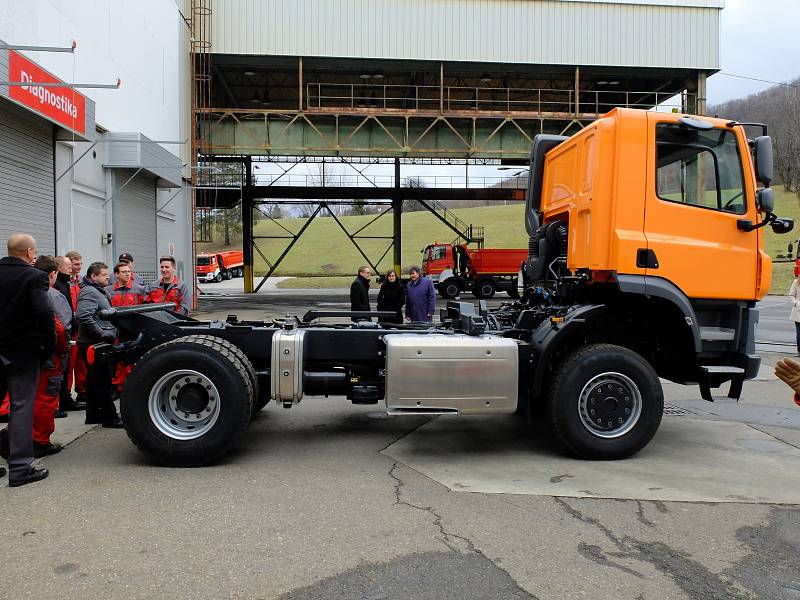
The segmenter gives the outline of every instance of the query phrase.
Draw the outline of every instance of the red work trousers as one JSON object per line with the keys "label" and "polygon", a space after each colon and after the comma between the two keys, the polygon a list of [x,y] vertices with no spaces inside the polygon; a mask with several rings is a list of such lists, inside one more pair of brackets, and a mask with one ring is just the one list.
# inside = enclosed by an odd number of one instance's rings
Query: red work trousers
{"label": "red work trousers", "polygon": [[78,396],[86,396],[86,387],[87,365],[79,352],[76,344],[70,348],[70,368],[68,380],[68,388],[71,392],[74,381],[75,390]]}
{"label": "red work trousers", "polygon": [[[50,442],[50,437],[55,429],[55,421],[54,414],[58,407],[60,387],[63,379],[63,373],[58,369],[41,368],[34,404],[33,419],[33,441],[44,446]],[[9,397],[7,393],[0,404],[0,415],[8,414],[10,406]]]}
{"label": "red work trousers", "polygon": [[[33,425],[33,442],[44,445],[50,443],[50,436],[55,429],[55,423],[54,414],[58,407],[60,387],[63,380],[63,374],[61,368],[42,368],[40,374],[34,406]],[[60,367],[60,361],[57,361],[57,366]]]}

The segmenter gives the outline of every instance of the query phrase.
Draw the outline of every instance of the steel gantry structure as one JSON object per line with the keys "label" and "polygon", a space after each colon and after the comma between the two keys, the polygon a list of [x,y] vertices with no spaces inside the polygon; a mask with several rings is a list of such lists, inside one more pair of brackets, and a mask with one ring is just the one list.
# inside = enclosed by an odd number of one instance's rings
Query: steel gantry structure
{"label": "steel gantry structure", "polygon": [[[405,57],[402,44],[388,51],[375,40],[356,42],[363,56],[303,50],[304,37],[287,37],[285,52],[276,43],[270,20],[243,18],[245,3],[192,0],[194,72],[193,101],[196,207],[219,208],[242,203],[246,291],[257,290],[264,282],[254,285],[253,255],[261,254],[270,276],[316,216],[330,213],[373,269],[381,259],[367,256],[357,244],[362,231],[349,232],[330,208],[341,203],[382,204],[377,217],[393,214],[393,234],[384,255],[392,250],[395,269],[400,268],[402,202],[416,199],[466,241],[481,243],[479,231],[444,214],[442,200],[523,200],[524,191],[515,187],[467,185],[416,189],[402,185],[399,166],[405,161],[428,160],[522,164],[527,158],[536,133],[562,134],[576,131],[614,107],[659,108],[698,114],[705,113],[705,78],[715,70],[713,43],[703,44],[704,57],[668,57],[677,31],[686,38],[716,31],[716,7],[658,9],[633,0],[621,0],[625,8],[601,7],[592,0],[580,0],[560,17],[563,3],[554,3],[551,12],[532,13],[547,21],[577,14],[590,22],[597,10],[607,11],[617,29],[629,22],[667,28],[666,32],[651,31],[655,46],[642,54],[651,64],[626,55],[624,44],[603,54],[605,62],[592,61],[590,52],[575,62],[557,60],[561,39],[546,40],[547,65],[523,60],[522,35],[511,48],[500,38],[494,39],[513,60],[497,62],[498,53],[485,51],[486,60],[464,39],[466,60],[433,60],[431,54]],[[350,164],[358,160],[386,159],[395,162],[395,177],[387,184],[291,185],[283,175],[266,183],[253,177],[253,162],[264,159],[302,161],[336,158]],[[277,202],[316,201],[316,209],[299,232],[286,231],[287,247],[271,261],[261,251],[253,227],[253,211]],[[239,163],[239,181],[216,181],[208,169],[218,162]],[[309,24],[299,17],[316,19],[315,4],[298,0],[297,20],[283,26],[297,33]],[[510,27],[515,26],[512,11],[520,8],[511,0],[493,0],[490,9]],[[266,0],[255,9],[265,18],[283,6],[283,0]],[[365,6],[366,12],[398,10],[389,0],[378,0]],[[430,0],[439,11],[456,10],[459,3]],[[340,19],[332,3],[321,8],[335,20]],[[531,2],[523,10],[538,11],[543,8]],[[213,28],[218,11],[222,24]],[[542,20],[542,33],[550,26]]]}

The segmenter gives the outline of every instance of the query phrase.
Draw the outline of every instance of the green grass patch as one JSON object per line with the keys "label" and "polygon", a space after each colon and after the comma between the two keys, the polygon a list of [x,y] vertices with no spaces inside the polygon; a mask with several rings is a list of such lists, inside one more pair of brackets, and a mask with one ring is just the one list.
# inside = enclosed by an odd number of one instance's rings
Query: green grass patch
{"label": "green grass patch", "polygon": [[[775,234],[769,227],[765,227],[765,250],[775,261],[779,254],[787,255],[787,246],[791,241],[794,245],[794,252],[796,257],[798,249],[797,241],[800,236],[800,199],[792,192],[786,192],[781,185],[774,188],[776,214],[780,217],[795,219],[795,227],[793,231],[783,235]],[[773,262],[773,275],[770,293],[775,294],[787,294],[793,279],[794,259],[790,262]]]}
{"label": "green grass patch", "polygon": [[[291,275],[299,277],[277,284],[282,288],[309,288],[348,287],[359,266],[367,263],[332,217],[316,218],[281,264],[275,275]],[[451,211],[466,223],[485,227],[486,247],[503,248],[526,248],[528,239],[524,226],[524,205],[519,203],[512,205],[456,209]],[[435,242],[450,242],[456,237],[453,232],[427,211],[403,214],[402,260],[403,268],[422,264],[421,250],[427,244]],[[780,216],[794,219],[797,225],[793,232],[783,235],[774,234],[769,227],[765,228],[765,250],[774,259],[787,252],[787,245],[800,237],[800,202],[795,194],[784,191],[783,186],[775,186],[776,213]],[[375,216],[360,216],[340,217],[341,222],[351,233],[363,227],[360,236],[390,237],[392,230],[392,214],[387,214],[367,225]],[[791,284],[794,262],[789,263],[774,263],[771,293],[785,294]],[[283,239],[257,239],[258,247],[269,260],[274,261],[283,251],[289,240]],[[377,260],[389,247],[391,239],[362,239],[358,242],[370,259]],[[268,236],[289,235],[281,227],[270,221],[260,221],[256,227],[255,236]],[[298,232],[306,219],[288,218],[279,220],[280,225],[293,232]],[[239,240],[238,245],[226,247],[219,244],[197,243],[198,251],[217,251],[242,247]],[[378,265],[380,272],[392,268],[393,252],[391,248]],[[255,263],[256,274],[263,276],[267,270],[267,262],[256,252]]]}
{"label": "green grass patch", "polygon": [[[310,225],[280,265],[274,275],[319,276],[345,276],[354,277],[358,267],[368,264],[332,217],[318,217]],[[527,235],[524,224],[524,204],[517,203],[513,205],[456,209],[452,211],[464,222],[485,228],[485,246],[499,248],[527,248]],[[421,251],[425,245],[435,242],[450,243],[457,235],[427,211],[407,212],[402,216],[402,265],[404,270],[413,265],[421,266],[422,258]],[[340,217],[342,223],[351,234],[363,227],[358,242],[370,260],[376,261],[388,250],[377,266],[381,272],[393,267],[393,249],[389,249],[392,233],[392,214],[388,213],[368,225],[375,215]],[[265,239],[256,239],[259,250],[271,261],[276,260],[290,240],[284,239]],[[258,223],[255,229],[255,236],[286,236],[288,232],[274,223],[266,220]],[[298,232],[307,220],[298,218],[279,219],[279,224],[292,232]],[[267,263],[256,251],[255,260],[255,272],[263,276],[267,271]],[[197,243],[198,251],[216,251],[233,248],[217,244]]]}
{"label": "green grass patch", "polygon": [[[355,277],[356,276],[345,276],[341,277],[293,277],[289,279],[278,282],[276,288],[287,289],[320,289],[349,288]],[[373,286],[376,285],[373,278]]]}

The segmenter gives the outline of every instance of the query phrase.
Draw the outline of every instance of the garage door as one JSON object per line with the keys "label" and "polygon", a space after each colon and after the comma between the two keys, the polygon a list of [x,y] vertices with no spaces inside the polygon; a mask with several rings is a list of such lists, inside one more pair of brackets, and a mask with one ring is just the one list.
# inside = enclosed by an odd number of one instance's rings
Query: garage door
{"label": "garage door", "polygon": [[[134,256],[136,273],[142,276],[146,283],[157,280],[156,199],[155,177],[147,174],[140,173],[120,190],[114,204],[114,237],[115,259],[121,252],[129,252]],[[122,186],[135,171],[121,169],[115,170],[116,186]]]}
{"label": "garage door", "polygon": [[40,253],[55,253],[54,167],[53,126],[41,119],[0,99],[0,244],[3,248],[0,253],[5,254],[5,242],[10,234],[16,232],[28,233],[34,236]]}

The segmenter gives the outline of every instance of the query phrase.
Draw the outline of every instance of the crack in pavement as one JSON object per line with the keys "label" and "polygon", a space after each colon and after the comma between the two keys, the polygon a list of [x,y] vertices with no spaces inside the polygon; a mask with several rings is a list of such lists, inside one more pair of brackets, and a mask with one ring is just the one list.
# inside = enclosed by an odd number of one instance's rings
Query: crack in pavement
{"label": "crack in pavement", "polygon": [[578,553],[584,557],[602,566],[616,568],[628,574],[639,578],[643,578],[642,574],[628,567],[610,560],[603,554],[602,550],[599,546],[586,544],[581,542],[578,547]]}
{"label": "crack in pavement", "polygon": [[624,551],[626,550],[626,546],[609,528],[604,525],[597,519],[585,515],[581,512],[571,506],[560,497],[554,497],[555,502],[560,505],[562,509],[573,517],[583,522],[594,526],[600,530],[619,550]]}
{"label": "crack in pavement", "polygon": [[442,516],[437,513],[432,506],[419,506],[401,499],[401,488],[406,485],[395,472],[400,463],[394,462],[389,472],[389,476],[394,480],[394,487],[395,505],[404,505],[414,509],[430,513],[434,518],[433,524],[437,527],[443,537],[439,539],[447,548],[454,552],[460,551],[450,543],[450,538],[462,541],[467,547],[470,552],[482,554],[474,545],[472,541],[465,537],[446,531],[443,524]]}
{"label": "crack in pavement", "polygon": [[[627,535],[618,536],[598,519],[585,515],[561,498],[555,497],[556,503],[570,516],[599,530],[617,547],[618,551],[610,554],[616,557],[650,564],[660,572],[670,577],[677,586],[692,600],[751,600],[757,597],[752,592],[739,588],[726,574],[716,574],[686,553],[681,552],[662,542],[646,542]],[[578,548],[579,554],[601,564],[607,559],[600,548],[581,543]]]}
{"label": "crack in pavement", "polygon": [[638,518],[640,522],[646,526],[653,528],[657,526],[655,523],[647,518],[644,512],[644,508],[643,504],[641,500],[635,500],[638,508]]}
{"label": "crack in pavement", "polygon": [[[466,545],[468,552],[482,557],[498,569],[507,575],[520,592],[531,598],[536,598],[521,587],[514,577],[505,569],[483,553],[469,538],[446,530],[443,521],[443,517],[430,506],[420,506],[406,501],[401,498],[402,493],[401,488],[405,487],[405,482],[397,475],[396,471],[400,463],[394,462],[388,473],[394,482],[394,491],[395,505],[403,505],[413,509],[422,511],[428,513],[434,517],[433,523],[438,529],[442,536],[440,540],[449,550],[455,553],[460,553],[462,552],[449,542],[451,538],[460,541]],[[447,493],[453,493],[448,490]]]}

